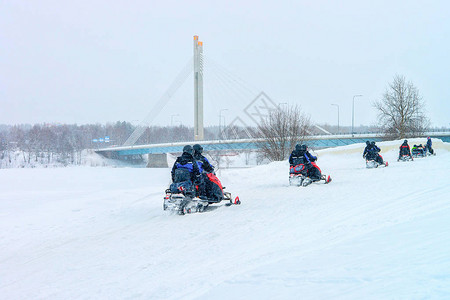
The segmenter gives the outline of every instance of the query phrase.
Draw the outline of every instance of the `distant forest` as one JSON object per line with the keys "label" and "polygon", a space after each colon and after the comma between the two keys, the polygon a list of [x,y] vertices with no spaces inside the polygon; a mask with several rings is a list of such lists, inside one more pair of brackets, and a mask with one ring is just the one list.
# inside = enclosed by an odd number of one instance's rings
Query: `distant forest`
{"label": "distant forest", "polygon": [[[29,152],[38,151],[42,151],[56,153],[66,153],[88,149],[95,149],[99,147],[107,147],[115,145],[122,145],[135,129],[135,126],[128,122],[117,122],[105,125],[99,124],[82,125],[52,124],[20,125],[0,125],[0,151],[7,150],[24,150]],[[193,129],[185,126],[167,127],[152,126],[147,128],[137,143],[140,144],[159,143],[190,140],[193,135]],[[105,137],[109,137],[109,142],[104,142]],[[103,139],[103,143],[98,141]]]}
{"label": "distant forest", "polygon": [[[81,151],[87,149],[93,149],[117,146],[121,146],[137,127],[129,122],[122,122],[118,121],[117,123],[78,125],[59,124],[13,125],[0,125],[0,160],[4,160],[6,156],[10,161],[12,152],[21,152],[23,157],[22,161],[30,163],[32,160],[50,163],[54,161],[64,162],[66,164],[78,164],[81,157]],[[168,127],[154,126],[147,127],[142,135],[135,144],[147,144],[192,141],[194,133],[193,128],[181,125]],[[217,126],[205,128],[205,139],[212,140],[217,139],[219,131]],[[255,134],[251,128],[247,130],[247,133],[241,129],[233,128],[233,135],[239,138],[248,138],[248,130]],[[226,131],[222,133],[222,138],[226,136]]]}

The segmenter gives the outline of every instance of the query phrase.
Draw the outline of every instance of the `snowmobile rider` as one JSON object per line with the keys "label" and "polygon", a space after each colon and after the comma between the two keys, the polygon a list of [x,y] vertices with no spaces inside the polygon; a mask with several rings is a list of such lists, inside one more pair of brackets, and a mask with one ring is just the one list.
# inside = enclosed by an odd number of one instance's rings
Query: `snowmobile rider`
{"label": "snowmobile rider", "polygon": [[420,154],[423,154],[423,149],[421,148],[419,148],[419,146],[415,144],[414,144],[411,150],[412,150],[412,154],[416,156]]}
{"label": "snowmobile rider", "polygon": [[203,149],[202,145],[196,144],[193,146],[194,154],[194,158],[196,162],[199,169],[200,175],[198,184],[199,188],[200,195],[198,196],[202,196],[207,197],[208,194],[210,194],[210,189],[211,189],[207,173],[214,173],[214,167],[210,164],[208,159],[204,156],[202,155]]}
{"label": "snowmobile rider", "polygon": [[[378,153],[382,150],[376,145],[375,141],[373,141],[370,143],[370,147],[367,152],[368,153],[363,154],[363,157],[367,159],[365,160],[374,160],[380,164],[384,164],[382,156]],[[367,149],[368,145],[366,148]]]}
{"label": "snowmobile rider", "polygon": [[398,148],[400,149],[399,154],[399,160],[403,155],[407,155],[410,156],[411,160],[412,158],[413,160],[411,152],[410,147],[407,140],[404,140],[404,141],[400,147]]}
{"label": "snowmobile rider", "polygon": [[307,177],[314,181],[317,181],[321,179],[321,171],[315,162],[317,159],[317,157],[310,154],[307,150],[307,146],[303,145],[297,144],[291,154],[290,153],[289,162],[291,166],[295,166],[301,164],[303,164],[307,170]]}
{"label": "snowmobile rider", "polygon": [[366,141],[366,146],[363,153],[363,158],[365,158],[371,148],[371,146],[370,141]]}
{"label": "snowmobile rider", "polygon": [[189,145],[184,146],[182,155],[177,158],[172,168],[171,174],[173,182],[180,182],[189,180],[196,185],[199,181],[200,176],[200,172],[197,164],[193,156],[193,148]]}
{"label": "snowmobile rider", "polygon": [[427,142],[425,148],[425,150],[427,150],[431,153],[429,154],[434,154],[434,150],[432,148],[432,142],[431,137],[428,136],[427,138]]}
{"label": "snowmobile rider", "polygon": [[200,173],[204,172],[203,171],[203,170],[209,173],[214,173],[214,168],[206,157],[202,155],[203,149],[202,145],[196,144],[193,146],[194,154],[194,159],[196,160]]}
{"label": "snowmobile rider", "polygon": [[418,144],[420,145],[416,146],[416,150],[418,154],[425,155],[425,149],[422,144]]}

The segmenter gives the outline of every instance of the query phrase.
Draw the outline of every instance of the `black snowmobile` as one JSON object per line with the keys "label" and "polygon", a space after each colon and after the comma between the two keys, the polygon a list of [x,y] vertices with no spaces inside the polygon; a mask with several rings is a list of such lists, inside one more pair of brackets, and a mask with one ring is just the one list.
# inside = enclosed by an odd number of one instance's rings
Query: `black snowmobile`
{"label": "black snowmobile", "polygon": [[[383,160],[381,156],[379,155],[377,151],[373,151],[368,153],[365,158],[366,162],[366,168],[377,168],[380,166],[388,167],[388,162]],[[381,158],[381,163],[380,161]]]}
{"label": "black snowmobile", "polygon": [[[231,193],[222,191],[226,188],[222,187],[221,183],[215,174],[211,173],[207,173],[204,182],[205,188],[202,190],[206,191],[201,196],[199,185],[194,185],[189,178],[190,175],[186,174],[183,180],[177,180],[177,182],[172,183],[168,189],[166,189],[166,195],[164,198],[163,209],[177,213],[181,215],[205,211],[209,205],[219,203],[224,200],[228,201],[227,206],[235,204],[236,205],[241,203],[239,197],[232,199]],[[183,177],[178,175],[178,178]]]}

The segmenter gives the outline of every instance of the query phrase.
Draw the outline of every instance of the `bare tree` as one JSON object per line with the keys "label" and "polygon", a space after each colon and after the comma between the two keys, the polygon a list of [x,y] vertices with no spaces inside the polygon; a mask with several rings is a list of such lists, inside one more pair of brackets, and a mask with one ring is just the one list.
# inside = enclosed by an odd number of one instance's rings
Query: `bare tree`
{"label": "bare tree", "polygon": [[424,102],[419,93],[419,90],[410,82],[407,83],[404,76],[396,75],[384,93],[381,100],[375,102],[373,105],[378,111],[380,124],[385,134],[393,138],[403,139],[408,135],[415,136],[419,135],[425,131],[429,125],[429,121],[425,114]]}
{"label": "bare tree", "polygon": [[258,128],[261,133],[263,140],[259,145],[260,150],[264,157],[265,157],[272,161],[281,161],[287,158],[289,154],[297,143],[304,141],[305,137],[311,129],[311,124],[310,117],[304,114],[298,106],[290,106],[283,109],[279,108],[271,111],[266,119],[263,119],[259,125]]}
{"label": "bare tree", "polygon": [[212,164],[215,168],[216,171],[218,171],[221,167],[224,160],[223,157],[223,151],[217,150],[213,151],[209,151],[208,154],[212,162]]}

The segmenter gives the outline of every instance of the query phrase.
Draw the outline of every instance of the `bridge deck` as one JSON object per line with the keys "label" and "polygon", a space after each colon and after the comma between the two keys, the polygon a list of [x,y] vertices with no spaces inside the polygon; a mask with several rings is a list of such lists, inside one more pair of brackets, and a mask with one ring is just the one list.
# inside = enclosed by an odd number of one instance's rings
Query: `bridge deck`
{"label": "bridge deck", "polygon": [[[182,152],[182,148],[187,144],[193,144],[197,143],[202,145],[205,151],[224,150],[250,150],[257,149],[259,144],[264,141],[261,139],[242,139],[238,140],[225,140],[203,141],[182,142],[174,143],[155,144],[117,147],[99,149],[95,152],[109,156],[124,156],[144,154],[173,153]],[[358,143],[363,143],[367,140],[376,141],[382,141],[383,137],[378,134],[355,134],[354,136],[350,135],[331,135],[311,136],[307,138],[305,142],[309,147],[320,148],[343,146]],[[445,142],[450,142],[450,132],[440,132],[438,133],[429,133],[424,135],[424,137],[429,136],[443,140]]]}

